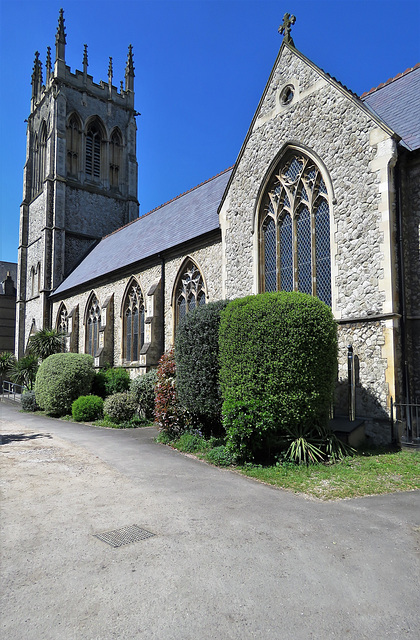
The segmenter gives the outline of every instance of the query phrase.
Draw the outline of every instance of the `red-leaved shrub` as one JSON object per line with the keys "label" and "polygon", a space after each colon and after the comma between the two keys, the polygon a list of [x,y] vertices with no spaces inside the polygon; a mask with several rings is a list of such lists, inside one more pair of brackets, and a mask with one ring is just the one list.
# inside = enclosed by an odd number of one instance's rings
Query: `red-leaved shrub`
{"label": "red-leaved shrub", "polygon": [[188,414],[180,405],[177,398],[176,389],[176,368],[173,348],[162,355],[157,368],[157,380],[155,388],[155,409],[154,414],[156,426],[162,431],[173,437],[180,435],[186,427],[188,422]]}

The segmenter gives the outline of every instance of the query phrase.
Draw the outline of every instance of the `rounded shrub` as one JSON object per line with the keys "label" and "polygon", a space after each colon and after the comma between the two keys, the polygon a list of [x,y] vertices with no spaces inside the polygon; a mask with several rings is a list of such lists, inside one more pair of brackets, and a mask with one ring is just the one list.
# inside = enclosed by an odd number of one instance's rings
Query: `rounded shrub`
{"label": "rounded shrub", "polygon": [[220,314],[229,301],[217,301],[199,307],[187,314],[177,328],[175,347],[175,355],[177,375],[177,390],[179,402],[186,408],[196,422],[200,424],[207,435],[220,432],[221,426],[221,417],[222,399],[219,378],[219,336]]}
{"label": "rounded shrub", "polygon": [[155,401],[155,387],[157,380],[157,373],[156,369],[152,369],[145,374],[137,377],[130,382],[130,391],[137,404],[137,410],[140,416],[148,420],[153,420]]}
{"label": "rounded shrub", "polygon": [[103,416],[103,408],[104,402],[101,397],[94,395],[89,395],[85,396],[81,396],[72,403],[72,419],[78,422],[87,422],[97,420]]}
{"label": "rounded shrub", "polygon": [[21,400],[21,402],[22,410],[28,412],[34,412],[38,410],[38,407],[36,402],[35,393],[34,391],[27,391],[22,395]]}
{"label": "rounded shrub", "polygon": [[106,398],[103,406],[103,410],[105,417],[108,417],[117,424],[131,420],[136,412],[136,403],[131,393],[126,391],[122,392],[116,393]]}
{"label": "rounded shrub", "polygon": [[337,332],[331,309],[317,298],[299,292],[279,292],[251,296],[233,301],[222,311],[219,337],[220,343],[220,376],[223,398],[223,419],[227,432],[227,444],[240,460],[247,460],[271,454],[287,446],[295,439],[327,428],[337,366]]}
{"label": "rounded shrub", "polygon": [[58,416],[70,413],[72,404],[80,395],[85,395],[90,392],[92,381],[94,377],[93,359],[89,354],[67,353],[52,354],[42,362],[38,370],[35,383],[35,395],[38,406],[49,414]]}

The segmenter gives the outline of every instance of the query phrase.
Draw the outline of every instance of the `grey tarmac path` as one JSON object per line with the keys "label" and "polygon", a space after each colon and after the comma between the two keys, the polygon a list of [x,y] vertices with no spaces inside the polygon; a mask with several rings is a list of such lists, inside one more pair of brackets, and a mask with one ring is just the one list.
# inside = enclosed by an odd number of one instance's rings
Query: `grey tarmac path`
{"label": "grey tarmac path", "polygon": [[[187,640],[228,639],[243,640],[416,639],[420,637],[419,589],[420,563],[420,491],[323,503],[252,481],[233,472],[205,464],[154,442],[154,428],[121,431],[97,428],[20,413],[12,403],[1,402],[0,415],[3,438],[0,447],[2,500],[1,539],[1,575],[2,579],[1,640]],[[134,524],[156,535],[115,549],[93,535]]]}

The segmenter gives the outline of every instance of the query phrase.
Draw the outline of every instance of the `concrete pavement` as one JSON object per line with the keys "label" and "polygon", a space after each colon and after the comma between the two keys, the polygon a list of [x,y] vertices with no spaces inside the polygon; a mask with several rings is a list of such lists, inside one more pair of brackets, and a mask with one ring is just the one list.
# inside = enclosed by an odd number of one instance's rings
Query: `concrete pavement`
{"label": "concrete pavement", "polygon": [[[0,403],[3,443],[0,448],[2,464],[2,637],[8,640],[100,640],[145,638],[158,640],[227,639],[294,640],[348,638],[352,640],[394,638],[418,639],[420,635],[419,593],[420,557],[420,491],[326,503],[279,490],[206,464],[155,443],[153,428],[122,431],[90,427],[21,413],[10,403]],[[156,536],[114,549],[93,535],[135,523]]]}

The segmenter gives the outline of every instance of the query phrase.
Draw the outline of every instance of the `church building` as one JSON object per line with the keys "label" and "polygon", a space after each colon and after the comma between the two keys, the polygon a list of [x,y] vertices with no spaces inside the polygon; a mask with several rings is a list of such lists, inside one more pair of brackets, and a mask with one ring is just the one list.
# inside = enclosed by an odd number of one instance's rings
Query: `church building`
{"label": "church building", "polygon": [[321,69],[296,48],[290,32],[294,17],[286,14],[280,30],[284,39],[234,166],[139,218],[138,213],[133,51],[129,46],[124,85],[114,86],[111,58],[107,81],[96,83],[88,73],[87,49],[81,71],[71,72],[65,61],[66,36],[62,9],[57,28],[54,63],[48,48],[44,83],[38,52],[33,67],[31,111],[28,121],[23,203],[21,207],[17,297],[17,355],[23,355],[30,334],[46,326],[65,330],[68,351],[91,353],[97,367],[110,365],[127,367],[132,378],[156,366],[162,353],[172,345],[179,320],[189,311],[207,302],[278,290],[298,290],[318,297],[330,306],[338,325],[339,355],[336,413],[347,412],[347,347],[351,344],[358,361],[356,415],[365,420],[366,433],[380,441],[388,440],[391,398],[401,401],[420,396],[420,64],[359,97]]}

